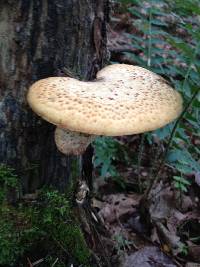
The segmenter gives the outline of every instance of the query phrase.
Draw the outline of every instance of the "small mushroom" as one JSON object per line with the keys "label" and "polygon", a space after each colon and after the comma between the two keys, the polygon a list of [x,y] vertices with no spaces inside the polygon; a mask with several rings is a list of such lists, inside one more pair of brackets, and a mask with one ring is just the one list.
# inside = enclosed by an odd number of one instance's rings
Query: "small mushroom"
{"label": "small mushroom", "polygon": [[[63,152],[68,153],[69,150],[65,148],[62,140],[72,139],[72,135],[69,131],[82,133],[87,135],[100,135],[115,136],[135,134],[157,129],[169,123],[178,117],[182,110],[182,99],[179,93],[172,88],[165,79],[154,73],[141,67],[123,64],[114,64],[104,68],[97,73],[97,78],[93,81],[86,82],[67,77],[52,77],[40,80],[33,84],[29,90],[27,99],[29,104],[34,111],[44,119],[56,125],[63,130],[56,130],[56,142]],[[90,136],[88,141],[84,141],[85,147],[91,140]],[[79,148],[70,150],[70,153],[79,150]],[[62,131],[67,129],[67,134]],[[82,147],[82,141],[78,141],[77,144],[81,143]],[[81,153],[85,149],[80,148]],[[75,144],[70,141],[72,145]]]}

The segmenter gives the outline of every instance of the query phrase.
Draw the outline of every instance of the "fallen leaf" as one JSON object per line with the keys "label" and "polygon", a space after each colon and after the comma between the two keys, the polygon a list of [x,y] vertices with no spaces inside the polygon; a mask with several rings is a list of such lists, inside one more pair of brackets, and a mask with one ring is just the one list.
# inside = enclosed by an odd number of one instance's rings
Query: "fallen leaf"
{"label": "fallen leaf", "polygon": [[121,267],[176,267],[176,266],[171,259],[162,252],[159,248],[151,246],[152,247],[145,247],[130,255],[126,257],[124,262]]}
{"label": "fallen leaf", "polygon": [[123,194],[112,194],[107,196],[106,195],[103,199],[104,201],[104,205],[99,212],[99,216],[103,218],[105,222],[110,223],[112,223],[119,220],[123,217],[129,215],[131,215],[136,209],[135,207],[137,206],[140,198],[137,194],[131,194],[127,195]]}
{"label": "fallen leaf", "polygon": [[189,244],[188,250],[188,254],[191,258],[193,260],[196,262],[200,263],[200,245],[192,245],[190,246]]}

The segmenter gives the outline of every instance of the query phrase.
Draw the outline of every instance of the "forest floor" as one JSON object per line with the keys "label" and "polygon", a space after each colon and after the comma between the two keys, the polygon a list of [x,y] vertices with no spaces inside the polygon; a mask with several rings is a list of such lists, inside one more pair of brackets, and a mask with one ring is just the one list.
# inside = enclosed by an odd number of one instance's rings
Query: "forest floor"
{"label": "forest floor", "polygon": [[[168,182],[173,174],[173,170],[166,166],[163,171],[161,177],[165,182],[160,181],[153,191],[153,197],[149,207],[149,213],[146,218],[141,218],[140,213],[140,204],[143,194],[138,186],[138,169],[137,164],[127,168],[122,166],[121,162],[115,162],[118,172],[123,182],[119,182],[111,176],[106,179],[97,177],[95,183],[96,194],[92,201],[92,205],[98,212],[98,214],[106,228],[110,234],[111,238],[106,245],[111,248],[108,252],[109,257],[111,256],[114,266],[132,267],[149,266],[147,267],[163,266],[179,266],[196,267],[200,266],[200,210],[199,203],[200,189],[191,176],[192,184],[188,192],[184,193],[178,191]],[[143,163],[139,170],[140,179],[140,183],[144,185],[149,183],[148,179],[152,174],[151,162],[148,161],[153,157],[148,153],[150,149],[146,143],[143,155]],[[132,149],[138,150],[137,145],[141,137],[137,135],[133,138],[135,144]],[[131,137],[127,139],[128,144],[131,144]],[[152,220],[149,221],[148,215]]]}

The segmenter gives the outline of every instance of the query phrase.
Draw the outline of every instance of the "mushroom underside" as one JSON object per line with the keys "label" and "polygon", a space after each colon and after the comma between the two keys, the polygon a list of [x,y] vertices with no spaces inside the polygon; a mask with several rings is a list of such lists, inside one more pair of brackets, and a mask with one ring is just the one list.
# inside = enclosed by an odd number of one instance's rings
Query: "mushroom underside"
{"label": "mushroom underside", "polygon": [[96,137],[95,135],[91,135],[78,132],[71,131],[63,129],[57,127],[55,131],[55,142],[57,147],[59,151],[66,155],[82,155],[88,146]]}

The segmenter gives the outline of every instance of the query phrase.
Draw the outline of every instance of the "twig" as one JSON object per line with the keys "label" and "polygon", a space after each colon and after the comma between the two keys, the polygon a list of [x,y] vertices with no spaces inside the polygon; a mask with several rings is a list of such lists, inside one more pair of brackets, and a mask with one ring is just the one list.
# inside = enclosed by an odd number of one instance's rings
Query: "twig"
{"label": "twig", "polygon": [[33,267],[33,266],[29,258],[27,256],[27,262],[28,260],[29,267]]}
{"label": "twig", "polygon": [[32,266],[35,266],[43,262],[44,260],[44,258],[38,260],[33,263],[32,262]]}
{"label": "twig", "polygon": [[58,260],[58,258],[56,258],[56,259],[53,263],[51,267],[54,267]]}

